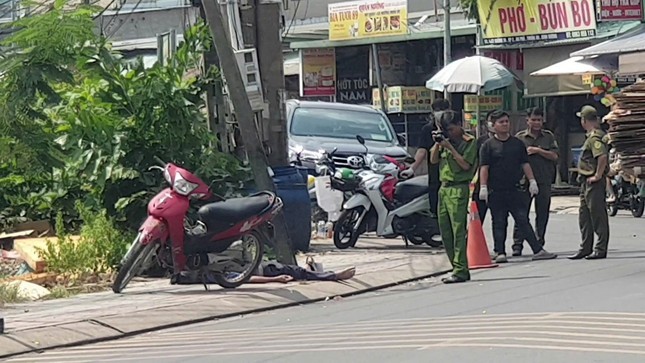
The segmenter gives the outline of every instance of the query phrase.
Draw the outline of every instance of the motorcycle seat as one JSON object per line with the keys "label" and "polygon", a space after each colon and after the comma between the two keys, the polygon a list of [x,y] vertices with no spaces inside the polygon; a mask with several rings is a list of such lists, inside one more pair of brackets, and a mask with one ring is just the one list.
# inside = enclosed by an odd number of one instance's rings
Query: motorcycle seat
{"label": "motorcycle seat", "polygon": [[242,198],[233,198],[225,201],[208,204],[201,207],[198,211],[198,216],[204,223],[208,225],[212,223],[231,222],[235,223],[243,220],[258,214],[270,205],[270,195],[266,194],[261,194]]}
{"label": "motorcycle seat", "polygon": [[395,195],[397,199],[402,200],[409,201],[429,192],[429,184],[428,175],[416,177],[397,183],[395,191]]}

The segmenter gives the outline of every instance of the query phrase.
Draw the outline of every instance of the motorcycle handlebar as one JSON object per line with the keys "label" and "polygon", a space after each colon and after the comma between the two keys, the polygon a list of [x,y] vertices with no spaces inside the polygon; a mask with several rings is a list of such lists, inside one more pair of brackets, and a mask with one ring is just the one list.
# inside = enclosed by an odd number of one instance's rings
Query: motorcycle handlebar
{"label": "motorcycle handlebar", "polygon": [[161,166],[165,168],[167,164],[160,158],[157,156],[153,156],[154,161],[160,165]]}

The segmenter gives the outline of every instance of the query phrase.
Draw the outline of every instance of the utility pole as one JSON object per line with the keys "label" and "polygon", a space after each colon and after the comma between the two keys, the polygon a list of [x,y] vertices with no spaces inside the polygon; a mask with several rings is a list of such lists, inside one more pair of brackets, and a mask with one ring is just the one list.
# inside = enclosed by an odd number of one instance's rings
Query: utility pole
{"label": "utility pole", "polygon": [[[256,184],[259,189],[268,190],[275,192],[276,188],[269,174],[267,159],[262,146],[254,119],[254,116],[232,46],[224,25],[224,20],[218,8],[216,0],[203,0],[201,3],[206,17],[206,21],[210,29],[216,51],[219,59],[222,72],[228,84],[228,89],[240,129],[241,135],[245,145],[250,165],[255,177]],[[280,212],[274,219],[275,231],[275,241],[276,253],[279,261],[286,264],[296,264],[295,257],[290,246],[290,240],[287,230],[284,213]]]}
{"label": "utility pole", "polygon": [[[231,151],[229,145],[225,107],[225,101],[223,95],[223,83],[221,78],[216,81],[214,85],[207,87],[206,98],[206,106],[208,110],[207,115],[210,131],[217,135],[221,152],[227,153]],[[219,66],[219,61],[216,49],[212,48],[204,54],[204,71],[206,72],[212,66]],[[203,6],[200,6],[200,14],[202,19],[206,20],[206,17]]]}
{"label": "utility pole", "polygon": [[265,100],[268,104],[268,144],[270,151],[268,158],[271,166],[288,166],[288,148],[286,120],[284,109],[285,98],[284,63],[282,49],[282,29],[281,14],[282,0],[250,0],[249,2],[255,9],[255,47],[257,51],[261,78]]}
{"label": "utility pole", "polygon": [[[450,0],[443,0],[444,20],[444,67],[448,65],[451,61],[451,15],[450,11],[451,7]],[[449,93],[444,90],[444,98],[448,99]]]}

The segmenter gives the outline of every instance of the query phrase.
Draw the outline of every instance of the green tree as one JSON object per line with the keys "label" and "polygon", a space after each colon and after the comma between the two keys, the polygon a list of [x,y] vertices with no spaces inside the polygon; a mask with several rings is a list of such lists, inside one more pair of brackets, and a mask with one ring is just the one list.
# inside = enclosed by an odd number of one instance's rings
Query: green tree
{"label": "green tree", "polygon": [[475,20],[478,24],[479,22],[479,15],[477,5],[478,1],[476,0],[460,0],[460,6],[464,11],[468,19]]}
{"label": "green tree", "polygon": [[78,223],[78,214],[74,204],[79,200],[94,212],[103,210],[132,226],[139,222],[145,213],[145,201],[164,184],[160,173],[148,171],[156,156],[185,166],[208,181],[216,180],[215,189],[221,194],[233,193],[249,175],[237,160],[212,148],[217,142],[208,130],[203,113],[205,88],[220,76],[216,68],[200,75],[193,71],[203,53],[211,44],[208,28],[199,23],[184,34],[185,39],[169,66],[156,65],[146,70],[141,61],[131,67],[112,49],[109,42],[93,33],[92,8],[66,9],[64,1],[58,0],[50,12],[19,20],[14,25],[16,31],[2,43],[12,48],[0,59],[0,66],[7,71],[0,83],[0,126],[6,131],[4,140],[0,138],[0,149],[14,145],[32,151],[23,157],[30,157],[36,167],[33,172],[22,169],[12,170],[11,166],[19,163],[16,152],[0,162],[0,184],[8,184],[15,195],[2,197],[0,208],[31,218],[54,218],[57,211],[62,211],[66,225]]}

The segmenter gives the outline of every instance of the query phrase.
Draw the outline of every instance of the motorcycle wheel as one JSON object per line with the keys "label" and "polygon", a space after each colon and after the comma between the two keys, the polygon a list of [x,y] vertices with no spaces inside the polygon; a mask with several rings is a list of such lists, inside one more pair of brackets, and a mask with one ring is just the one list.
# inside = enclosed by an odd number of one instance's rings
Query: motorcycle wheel
{"label": "motorcycle wheel", "polygon": [[645,200],[642,198],[638,197],[634,197],[631,202],[631,212],[634,218],[641,218],[645,210]]}
{"label": "motorcycle wheel", "polygon": [[414,245],[421,245],[425,243],[426,242],[424,237],[420,236],[412,235],[408,235],[410,236],[407,236],[409,242],[413,244]]}
{"label": "motorcycle wheel", "polygon": [[612,204],[607,204],[608,215],[611,217],[613,217],[617,215],[618,209],[617,203],[610,203]]}
{"label": "motorcycle wheel", "polygon": [[[334,244],[338,249],[346,249],[350,247],[354,247],[363,229],[365,222],[363,221],[357,232],[354,232],[354,227],[358,219],[363,212],[364,208],[362,207],[357,207],[342,212],[337,222],[335,223],[333,236]],[[343,240],[347,235],[348,233],[349,235],[347,242],[343,242]]]}
{"label": "motorcycle wheel", "polygon": [[156,243],[150,243],[144,246],[140,241],[140,233],[135,239],[133,243],[124,257],[121,264],[118,269],[118,272],[112,285],[113,292],[119,294],[126,288],[128,284],[140,271],[143,265],[144,261],[148,260],[155,248]]}
{"label": "motorcycle wheel", "polygon": [[266,240],[265,236],[260,231],[252,231],[241,237],[243,243],[252,243],[256,250],[255,255],[252,262],[245,268],[243,272],[230,277],[228,273],[219,273],[214,275],[213,278],[218,285],[226,289],[233,289],[238,287],[247,282],[251,277],[261,262],[263,257],[264,247]]}
{"label": "motorcycle wheel", "polygon": [[426,236],[425,241],[426,244],[431,247],[436,248],[442,247],[444,245],[443,244],[440,233],[435,235],[430,235]]}

